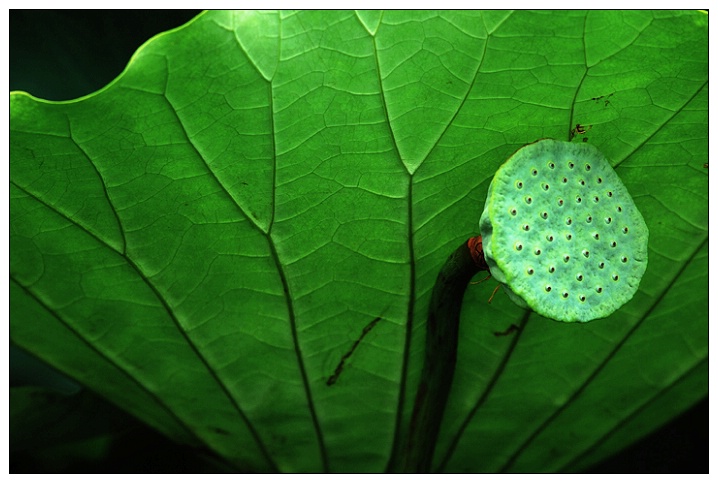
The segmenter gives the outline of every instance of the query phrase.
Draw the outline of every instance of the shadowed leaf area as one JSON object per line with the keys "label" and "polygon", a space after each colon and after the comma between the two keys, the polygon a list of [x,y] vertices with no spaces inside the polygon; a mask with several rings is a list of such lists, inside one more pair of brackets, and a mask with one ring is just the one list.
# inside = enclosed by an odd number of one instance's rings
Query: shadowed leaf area
{"label": "shadowed leaf area", "polygon": [[[520,147],[543,137],[594,145],[605,155],[632,196],[649,229],[648,266],[635,297],[610,317],[583,324],[564,324],[520,309],[501,290],[487,303],[497,285],[492,279],[468,287],[462,306],[457,368],[432,463],[434,472],[585,472],[663,425],[708,396],[708,361],[708,92],[707,15],[701,12],[349,11],[270,12],[211,11],[147,42],[135,52],[124,71],[104,88],[78,100],[51,103],[20,91],[10,93],[10,341],[178,444],[218,461],[206,471],[293,472],[390,472],[403,453],[423,359],[427,308],[437,273],[457,244],[476,234],[490,181],[500,165]],[[15,393],[13,417],[45,409],[31,393]],[[118,433],[116,413],[108,430],[75,437],[71,445]],[[85,396],[52,404],[51,416],[88,400]]]}

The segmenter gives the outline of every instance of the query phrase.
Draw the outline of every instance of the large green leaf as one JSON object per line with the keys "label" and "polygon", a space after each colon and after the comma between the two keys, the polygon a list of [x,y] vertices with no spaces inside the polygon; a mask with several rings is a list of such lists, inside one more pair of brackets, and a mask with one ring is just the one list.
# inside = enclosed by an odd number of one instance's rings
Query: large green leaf
{"label": "large green leaf", "polygon": [[[571,140],[576,123],[590,129],[572,140],[595,144],[610,159],[642,212],[650,231],[648,270],[634,299],[609,318],[586,324],[561,324],[522,310],[500,295],[487,305],[494,284],[471,285],[464,299],[457,370],[433,465],[443,471],[554,471],[583,469],[660,425],[707,394],[707,18],[700,12],[208,12],[184,27],[157,37],[138,50],[124,73],[104,90],[74,102],[50,103],[21,92],[11,93],[11,340],[178,441],[207,447],[242,471],[381,471],[401,452],[422,362],[425,314],[435,277],[450,251],[476,231],[487,188],[496,168],[518,147],[541,137]],[[520,330],[500,336],[514,323]]]}

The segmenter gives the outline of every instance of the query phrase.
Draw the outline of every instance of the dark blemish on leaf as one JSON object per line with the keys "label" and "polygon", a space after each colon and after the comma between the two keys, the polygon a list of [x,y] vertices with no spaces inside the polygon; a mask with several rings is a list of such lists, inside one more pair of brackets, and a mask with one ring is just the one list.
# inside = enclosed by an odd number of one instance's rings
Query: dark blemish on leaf
{"label": "dark blemish on leaf", "polygon": [[497,337],[510,335],[510,334],[518,331],[521,329],[515,324],[511,324],[506,330],[502,331],[495,331],[494,334]]}
{"label": "dark blemish on leaf", "polygon": [[228,435],[231,434],[227,431],[221,428],[215,427],[211,427],[210,429],[217,434],[224,435]]}
{"label": "dark blemish on leaf", "polygon": [[326,382],[327,386],[331,386],[335,383],[342,372],[347,359],[350,358],[360,343],[363,339],[374,327],[381,319],[381,317],[377,317],[364,327],[359,337],[353,344],[349,351],[343,355],[333,374],[328,378]]}
{"label": "dark blemish on leaf", "polygon": [[584,137],[582,140],[584,143],[587,142],[588,142],[588,137]]}
{"label": "dark blemish on leaf", "polygon": [[603,95],[596,97],[592,97],[591,100],[597,103],[602,99],[604,103],[604,107],[607,107],[610,103],[609,98],[613,96],[616,93],[612,93],[608,95]]}

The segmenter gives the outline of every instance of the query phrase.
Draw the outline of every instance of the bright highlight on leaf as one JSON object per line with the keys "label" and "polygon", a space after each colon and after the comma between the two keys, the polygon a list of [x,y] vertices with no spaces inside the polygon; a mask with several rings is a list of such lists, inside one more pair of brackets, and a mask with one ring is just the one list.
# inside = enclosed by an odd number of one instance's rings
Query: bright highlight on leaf
{"label": "bright highlight on leaf", "polygon": [[648,228],[624,185],[605,157],[594,146],[545,139],[521,148],[498,170],[489,188],[485,207],[480,222],[485,254],[492,276],[502,283],[512,300],[547,317],[566,322],[584,322],[608,316],[633,297],[647,266]]}

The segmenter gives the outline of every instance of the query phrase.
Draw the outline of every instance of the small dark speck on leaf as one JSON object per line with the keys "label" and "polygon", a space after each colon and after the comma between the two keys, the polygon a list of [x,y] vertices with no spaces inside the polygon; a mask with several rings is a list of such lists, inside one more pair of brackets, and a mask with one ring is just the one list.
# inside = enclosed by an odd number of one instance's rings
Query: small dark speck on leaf
{"label": "small dark speck on leaf", "polygon": [[510,335],[510,334],[519,330],[519,327],[515,324],[511,324],[506,330],[502,331],[495,331],[494,334],[497,337]]}

